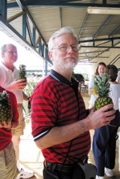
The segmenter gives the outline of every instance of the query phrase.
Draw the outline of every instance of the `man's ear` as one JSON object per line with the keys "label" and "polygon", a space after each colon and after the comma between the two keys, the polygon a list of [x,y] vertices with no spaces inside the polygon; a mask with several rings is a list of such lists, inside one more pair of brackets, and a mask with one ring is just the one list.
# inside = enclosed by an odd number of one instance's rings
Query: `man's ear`
{"label": "man's ear", "polygon": [[1,52],[1,55],[3,59],[4,57],[4,52]]}
{"label": "man's ear", "polygon": [[51,61],[53,61],[52,54],[52,52],[48,52],[48,55]]}

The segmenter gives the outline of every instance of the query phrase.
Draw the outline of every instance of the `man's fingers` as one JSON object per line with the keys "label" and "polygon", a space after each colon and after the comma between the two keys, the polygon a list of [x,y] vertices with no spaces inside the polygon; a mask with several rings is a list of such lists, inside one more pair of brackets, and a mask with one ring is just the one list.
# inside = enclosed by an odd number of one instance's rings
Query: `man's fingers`
{"label": "man's fingers", "polygon": [[109,104],[100,109],[103,109],[103,111],[106,111],[110,109],[113,109],[113,104]]}
{"label": "man's fingers", "polygon": [[4,121],[0,122],[0,127],[3,128],[11,128],[11,121]]}

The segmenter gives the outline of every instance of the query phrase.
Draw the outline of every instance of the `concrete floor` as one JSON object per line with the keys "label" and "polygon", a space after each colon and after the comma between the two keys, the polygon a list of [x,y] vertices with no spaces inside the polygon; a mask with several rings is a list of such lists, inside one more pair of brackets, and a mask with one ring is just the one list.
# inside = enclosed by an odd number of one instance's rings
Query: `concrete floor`
{"label": "concrete floor", "polygon": [[44,160],[43,156],[41,152],[36,145],[33,140],[31,133],[31,125],[32,124],[28,123],[27,122],[26,127],[24,131],[24,135],[21,137],[20,148],[20,166],[25,169],[24,170],[29,172],[33,171],[35,175],[35,177],[30,178],[33,179],[42,179],[43,160]]}
{"label": "concrete floor", "polygon": [[[21,167],[25,169],[27,171],[33,171],[35,174],[35,176],[30,179],[42,179],[43,159],[44,161],[44,159],[41,152],[37,147],[34,142],[31,133],[31,124],[29,123],[27,123],[26,126],[24,133],[25,134],[21,137],[20,150],[20,161]],[[114,170],[115,174],[116,175],[112,178],[115,179],[120,179],[119,165],[118,160],[119,162],[119,151],[118,153],[119,140],[117,141],[116,156],[116,166]],[[83,93],[82,92],[85,103],[87,109],[89,105],[89,96],[85,93]],[[89,161],[92,161],[90,162],[94,163],[92,151],[92,149],[89,154]],[[91,135],[91,140],[94,132],[95,131],[90,131]],[[107,177],[105,177],[105,179],[109,178]]]}

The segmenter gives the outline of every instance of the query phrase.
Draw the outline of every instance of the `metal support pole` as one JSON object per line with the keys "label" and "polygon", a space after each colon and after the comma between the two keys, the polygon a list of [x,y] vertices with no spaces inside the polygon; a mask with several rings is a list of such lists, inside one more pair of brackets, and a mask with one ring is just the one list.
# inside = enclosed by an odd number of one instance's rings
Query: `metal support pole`
{"label": "metal support pole", "polygon": [[0,15],[2,15],[2,16],[6,21],[7,19],[7,0],[0,0]]}

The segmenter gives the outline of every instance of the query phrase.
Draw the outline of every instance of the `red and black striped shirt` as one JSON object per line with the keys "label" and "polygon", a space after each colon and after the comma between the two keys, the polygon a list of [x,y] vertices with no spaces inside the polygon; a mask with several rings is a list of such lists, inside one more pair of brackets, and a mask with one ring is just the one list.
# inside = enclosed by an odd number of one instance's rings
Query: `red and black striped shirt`
{"label": "red and black striped shirt", "polygon": [[[82,98],[79,92],[78,91],[78,85],[76,81],[74,79],[71,84],[67,79],[66,79],[55,71],[51,70],[51,74],[46,77],[41,81],[37,84],[31,97],[31,105],[32,111],[31,115],[32,119],[32,134],[34,138],[34,140],[38,140],[41,137],[48,133],[52,127],[57,126],[62,126],[70,124],[83,119],[86,117],[86,111],[84,103]],[[66,164],[71,164],[76,162],[88,155],[88,153],[90,149],[90,137],[89,132],[85,132],[85,133],[73,139],[72,144],[72,145],[69,152],[69,157],[67,157]],[[53,163],[57,162],[58,163],[63,163],[67,152],[70,145],[71,141],[56,145],[42,150],[44,156],[46,160]]]}

